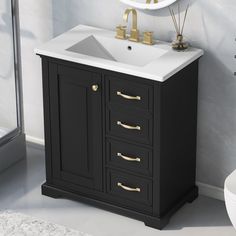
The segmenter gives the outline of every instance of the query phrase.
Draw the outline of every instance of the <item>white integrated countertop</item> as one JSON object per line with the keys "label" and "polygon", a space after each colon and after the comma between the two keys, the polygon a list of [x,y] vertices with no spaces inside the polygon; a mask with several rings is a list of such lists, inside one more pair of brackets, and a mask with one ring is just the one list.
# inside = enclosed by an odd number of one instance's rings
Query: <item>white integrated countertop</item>
{"label": "white integrated countertop", "polygon": [[[73,62],[91,66],[104,69],[136,76],[156,81],[163,82],[182,69],[203,55],[203,50],[194,48],[189,48],[187,51],[179,52],[172,50],[171,44],[163,42],[157,41],[155,45],[151,46],[147,45],[143,45],[144,50],[143,57],[145,57],[145,48],[150,51],[150,46],[168,51],[165,54],[153,60],[149,63],[143,66],[137,66],[119,62],[86,55],[66,50],[69,48],[87,38],[90,36],[104,37],[116,40],[120,40],[115,38],[115,32],[107,30],[84,25],[80,25],[42,45],[35,49],[35,53],[37,54]],[[140,43],[134,43],[127,40],[124,42],[127,46],[131,45],[134,47]]]}

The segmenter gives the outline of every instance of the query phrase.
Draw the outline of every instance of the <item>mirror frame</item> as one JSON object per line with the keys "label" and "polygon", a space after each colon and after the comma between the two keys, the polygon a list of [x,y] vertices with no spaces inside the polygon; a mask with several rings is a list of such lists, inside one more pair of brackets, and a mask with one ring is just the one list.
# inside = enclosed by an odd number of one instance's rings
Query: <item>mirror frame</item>
{"label": "mirror frame", "polygon": [[177,1],[179,0],[168,0],[162,1],[158,3],[154,3],[150,4],[142,3],[135,2],[134,0],[120,0],[121,2],[126,4],[130,6],[138,9],[149,10],[154,10],[161,9],[167,7],[172,4],[176,2]]}

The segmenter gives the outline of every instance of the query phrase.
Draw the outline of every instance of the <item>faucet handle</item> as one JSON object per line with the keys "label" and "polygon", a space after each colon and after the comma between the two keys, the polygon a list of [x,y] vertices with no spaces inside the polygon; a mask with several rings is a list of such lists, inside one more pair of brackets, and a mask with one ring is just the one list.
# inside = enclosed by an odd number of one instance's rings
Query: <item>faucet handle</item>
{"label": "faucet handle", "polygon": [[128,27],[120,25],[116,27],[116,34],[115,38],[124,40],[124,39],[128,38],[126,36],[126,28]]}
{"label": "faucet handle", "polygon": [[154,44],[153,39],[153,32],[149,31],[148,31],[144,32],[144,34],[143,41],[141,41],[145,44],[149,45],[153,45]]}
{"label": "faucet handle", "polygon": [[134,28],[132,29],[131,30],[129,40],[135,42],[139,42],[139,30]]}

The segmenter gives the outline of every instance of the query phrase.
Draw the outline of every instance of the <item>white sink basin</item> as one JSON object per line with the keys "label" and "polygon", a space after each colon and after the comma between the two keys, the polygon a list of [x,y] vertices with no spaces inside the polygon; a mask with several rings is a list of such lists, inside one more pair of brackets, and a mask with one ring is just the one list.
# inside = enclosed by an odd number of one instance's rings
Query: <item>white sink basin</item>
{"label": "white sink basin", "polygon": [[168,51],[163,49],[146,45],[120,40],[114,38],[95,36],[92,35],[70,47],[66,50],[76,53],[82,54],[90,56],[118,62],[138,66],[144,66],[168,52]]}
{"label": "white sink basin", "polygon": [[84,25],[80,25],[57,37],[37,48],[35,52],[40,55],[90,66],[107,70],[140,77],[161,82],[165,81],[173,75],[203,55],[203,51],[199,49],[190,48],[185,52],[177,52],[173,50],[170,43],[157,41],[155,45],[151,46],[140,43],[131,42],[127,40],[120,40],[115,38],[116,32]]}

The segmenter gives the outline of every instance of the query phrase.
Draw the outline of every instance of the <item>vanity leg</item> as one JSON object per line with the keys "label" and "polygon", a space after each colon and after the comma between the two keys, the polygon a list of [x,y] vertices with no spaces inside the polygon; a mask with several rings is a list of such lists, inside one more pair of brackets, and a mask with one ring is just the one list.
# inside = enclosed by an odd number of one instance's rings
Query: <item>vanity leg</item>
{"label": "vanity leg", "polygon": [[144,222],[146,226],[161,230],[169,223],[170,218],[168,217],[163,217],[165,218],[149,219],[148,220]]}
{"label": "vanity leg", "polygon": [[55,188],[52,188],[45,183],[41,186],[41,191],[43,196],[44,195],[52,198],[57,199],[62,197],[62,195],[58,193],[58,192],[53,189]]}
{"label": "vanity leg", "polygon": [[194,189],[194,191],[192,191],[187,200],[188,203],[191,203],[198,198],[198,188],[197,185]]}
{"label": "vanity leg", "polygon": [[198,187],[196,186],[194,186],[192,190],[177,204],[168,212],[160,218],[149,218],[145,221],[145,225],[153,228],[161,230],[162,229],[168,224],[172,215],[182,206],[186,203],[192,203],[198,196]]}

